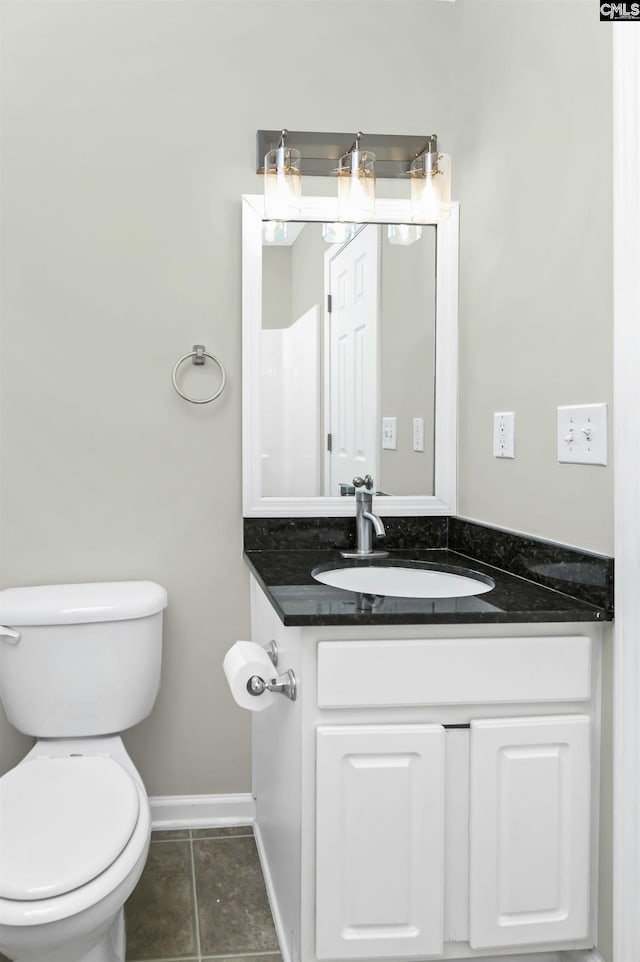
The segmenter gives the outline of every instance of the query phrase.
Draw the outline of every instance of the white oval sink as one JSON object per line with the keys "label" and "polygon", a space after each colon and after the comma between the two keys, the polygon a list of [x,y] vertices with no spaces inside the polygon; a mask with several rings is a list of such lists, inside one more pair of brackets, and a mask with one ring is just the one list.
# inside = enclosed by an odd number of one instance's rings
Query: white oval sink
{"label": "white oval sink", "polygon": [[447,598],[472,596],[490,591],[495,586],[493,582],[478,579],[463,575],[435,569],[404,567],[389,565],[362,565],[356,566],[335,567],[328,570],[312,570],[312,576],[322,584],[350,591],[376,595],[388,595],[398,597],[425,598]]}

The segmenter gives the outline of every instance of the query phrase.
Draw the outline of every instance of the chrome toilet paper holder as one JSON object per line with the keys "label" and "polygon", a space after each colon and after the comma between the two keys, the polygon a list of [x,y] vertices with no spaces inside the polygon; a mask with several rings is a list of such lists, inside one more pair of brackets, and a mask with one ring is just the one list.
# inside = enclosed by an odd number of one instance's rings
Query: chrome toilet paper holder
{"label": "chrome toilet paper holder", "polygon": [[[297,685],[295,675],[292,669],[268,681],[258,675],[254,675],[247,681],[246,688],[250,695],[259,696],[265,691],[283,694],[292,701],[296,701],[297,691]],[[276,642],[272,640],[264,647],[273,665],[277,670],[278,664],[278,648]]]}

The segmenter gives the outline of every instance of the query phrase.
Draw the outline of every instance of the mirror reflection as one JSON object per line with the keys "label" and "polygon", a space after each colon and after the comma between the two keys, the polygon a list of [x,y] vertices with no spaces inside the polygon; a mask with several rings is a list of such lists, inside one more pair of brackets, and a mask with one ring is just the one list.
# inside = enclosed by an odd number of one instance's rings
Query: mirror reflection
{"label": "mirror reflection", "polygon": [[434,495],[435,303],[435,227],[373,224],[354,225],[290,222],[284,224],[264,223],[262,234],[262,323],[260,347],[261,409],[260,450],[263,497],[351,496],[353,476],[372,474],[379,495]]}

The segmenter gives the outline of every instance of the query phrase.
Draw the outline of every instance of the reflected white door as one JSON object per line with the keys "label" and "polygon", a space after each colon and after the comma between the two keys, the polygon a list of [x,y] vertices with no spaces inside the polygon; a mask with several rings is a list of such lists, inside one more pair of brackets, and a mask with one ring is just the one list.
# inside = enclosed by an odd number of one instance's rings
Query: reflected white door
{"label": "reflected white door", "polygon": [[340,482],[351,482],[354,476],[370,473],[378,482],[380,401],[379,392],[379,314],[379,226],[370,225],[363,228],[330,262],[329,281],[331,298],[330,327],[330,370],[324,374],[329,381],[330,406],[327,433],[331,435],[331,449],[328,453],[327,495],[338,496]]}

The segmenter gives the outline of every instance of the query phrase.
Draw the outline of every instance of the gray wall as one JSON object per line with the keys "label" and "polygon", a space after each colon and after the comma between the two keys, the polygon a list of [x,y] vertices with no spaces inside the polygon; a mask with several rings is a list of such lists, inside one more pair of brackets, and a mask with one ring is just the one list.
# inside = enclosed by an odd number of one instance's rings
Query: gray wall
{"label": "gray wall", "polygon": [[[435,229],[423,229],[421,238],[408,247],[388,244],[384,227],[381,242],[381,351],[382,417],[397,417],[397,450],[383,449],[381,453],[381,476],[377,487],[392,495],[428,495],[434,492],[434,458],[435,302]],[[413,417],[422,417],[424,421],[424,452],[413,452]]]}
{"label": "gray wall", "polygon": [[292,293],[292,246],[263,246],[262,251],[262,329],[277,329],[289,326],[293,321],[291,305]]}
{"label": "gray wall", "polygon": [[[461,202],[459,514],[596,551],[613,553],[612,468],[556,464],[556,406],[612,401],[612,195],[611,152],[611,34],[584,2],[456,2],[456,6],[455,58],[459,65],[451,94],[456,106],[452,146],[455,194]],[[516,411],[516,460],[494,460],[491,448],[492,414],[504,410]],[[598,150],[590,150],[595,134]]]}
{"label": "gray wall", "polygon": [[[240,355],[240,193],[262,190],[253,168],[256,128],[437,133],[454,157],[454,195],[462,202],[461,287],[460,510],[468,516],[602,551],[611,547],[609,470],[554,464],[554,405],[607,400],[610,392],[610,38],[587,4],[569,2],[341,3],[338,31],[335,4],[284,2],[8,2],[3,3],[3,130],[2,585],[149,576],[166,585],[169,597],[162,692],[151,717],[125,737],[151,794],[239,792],[249,789],[249,718],[231,701],[220,668],[226,647],[249,632],[248,575],[241,558]],[[169,383],[172,365],[200,341],[228,366],[228,388],[219,402],[198,408],[179,399]],[[517,410],[517,461],[495,463],[491,456],[491,412],[511,408]],[[354,50],[367,50],[367,87],[347,84],[342,69],[332,76],[320,51],[331,51],[331,63],[351,63]],[[15,764],[28,743],[2,721],[0,770]],[[215,378],[199,369],[184,379],[193,392],[211,393]],[[334,189],[323,181],[304,187],[307,193]],[[596,130],[601,150],[592,150]]]}
{"label": "gray wall", "polygon": [[292,297],[291,324],[316,305],[320,306],[321,326],[324,315],[324,258],[327,246],[322,237],[322,226],[318,224],[309,224],[302,229],[291,249]]}

